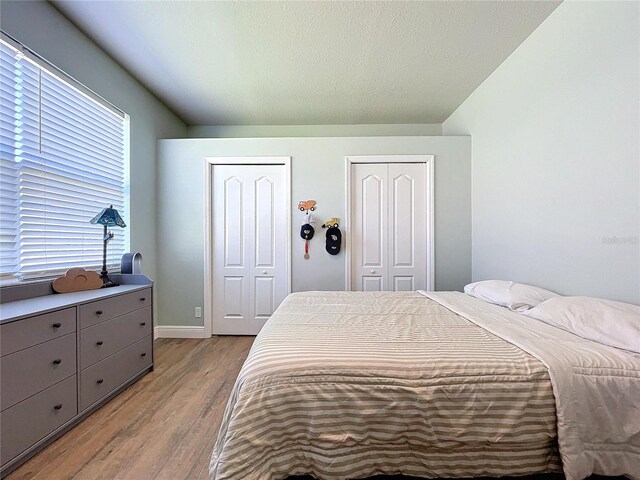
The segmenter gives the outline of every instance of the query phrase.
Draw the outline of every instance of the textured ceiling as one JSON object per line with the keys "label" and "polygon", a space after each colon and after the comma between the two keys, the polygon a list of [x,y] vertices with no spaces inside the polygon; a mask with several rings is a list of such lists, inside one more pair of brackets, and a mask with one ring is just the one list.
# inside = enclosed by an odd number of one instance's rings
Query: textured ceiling
{"label": "textured ceiling", "polygon": [[138,1],[53,1],[54,6],[104,49],[190,125],[331,124],[398,123],[439,123],[445,120],[467,97],[557,6],[560,2],[538,1],[303,2]]}

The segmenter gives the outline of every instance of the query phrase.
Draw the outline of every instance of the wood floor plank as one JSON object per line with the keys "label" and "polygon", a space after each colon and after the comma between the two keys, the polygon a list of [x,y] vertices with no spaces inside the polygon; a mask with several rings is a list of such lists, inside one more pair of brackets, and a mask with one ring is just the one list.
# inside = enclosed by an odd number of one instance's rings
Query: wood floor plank
{"label": "wood floor plank", "polygon": [[226,403],[238,373],[253,341],[253,337],[214,337],[210,339],[160,339],[155,342],[155,370],[130,387],[9,475],[6,480],[101,480],[124,479],[131,480],[172,479],[206,480],[208,476],[208,464]]}

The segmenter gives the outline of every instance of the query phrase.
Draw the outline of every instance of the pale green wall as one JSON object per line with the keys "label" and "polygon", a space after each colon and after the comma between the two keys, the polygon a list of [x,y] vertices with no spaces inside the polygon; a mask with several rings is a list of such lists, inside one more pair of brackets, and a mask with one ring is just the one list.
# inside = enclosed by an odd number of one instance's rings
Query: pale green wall
{"label": "pale green wall", "polygon": [[[129,114],[131,118],[131,211],[129,220],[132,249],[144,252],[144,270],[156,281],[159,324],[167,325],[201,325],[201,320],[193,318],[193,306],[203,306],[204,284],[204,227],[203,159],[205,155],[292,155],[292,199],[294,203],[302,197],[316,198],[319,204],[318,217],[344,216],[344,157],[348,155],[381,154],[436,154],[436,288],[445,290],[460,289],[470,280],[470,141],[468,137],[442,138],[440,124],[408,125],[327,125],[305,126],[188,127],[98,47],[46,2],[23,2],[3,1],[0,7],[2,29]],[[332,258],[324,252],[320,236],[311,246],[315,253],[310,261],[302,263],[298,238],[294,236],[292,246],[294,253],[292,268],[294,290],[344,289],[344,255]],[[317,138],[195,139],[155,141],[161,138],[182,138],[189,136],[261,137],[313,137]],[[296,227],[300,219],[293,210],[293,223]]]}
{"label": "pale green wall", "polygon": [[49,3],[40,1],[13,1],[1,0],[0,5],[0,25],[1,29],[130,115],[130,218],[125,219],[129,229],[132,250],[143,252],[144,270],[151,278],[157,277],[156,260],[156,207],[157,203],[156,184],[156,140],[160,138],[186,136],[187,129],[183,122],[103,51],[60,14]]}
{"label": "pale green wall", "polygon": [[204,306],[204,156],[292,156],[292,286],[294,291],[313,290],[344,290],[345,258],[344,253],[334,257],[324,252],[323,235],[316,235],[311,241],[311,260],[303,260],[303,243],[298,234],[300,219],[296,206],[299,199],[317,199],[318,207],[315,215],[319,221],[335,217],[345,218],[345,155],[405,154],[435,154],[435,240],[436,288],[440,290],[461,290],[470,279],[470,194],[470,137],[348,137],[163,140],[159,142],[159,211],[158,226],[160,263],[157,281],[160,325],[202,325],[202,320],[194,318],[194,306]]}
{"label": "pale green wall", "polygon": [[640,4],[636,2],[564,2],[541,25],[443,124],[444,135],[472,135],[472,197],[473,279],[510,279],[543,286],[564,294],[597,296],[640,304]]}
{"label": "pale green wall", "polygon": [[344,137],[367,136],[438,136],[442,134],[442,124],[362,124],[360,125],[267,125],[245,126],[188,126],[188,137],[193,138],[253,138],[276,137]]}

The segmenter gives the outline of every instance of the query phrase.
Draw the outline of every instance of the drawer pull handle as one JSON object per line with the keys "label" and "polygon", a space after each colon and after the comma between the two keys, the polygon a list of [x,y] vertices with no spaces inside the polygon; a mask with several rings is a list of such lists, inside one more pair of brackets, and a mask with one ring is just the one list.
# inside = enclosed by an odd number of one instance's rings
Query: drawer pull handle
{"label": "drawer pull handle", "polygon": [[52,328],[56,329],[61,327],[61,323],[54,323],[53,325],[52,323]]}
{"label": "drawer pull handle", "polygon": [[146,353],[141,353],[141,357],[145,357],[146,355]]}
{"label": "drawer pull handle", "polygon": [[56,410],[60,410],[61,409],[63,405],[62,404],[58,404],[54,406],[55,411]]}
{"label": "drawer pull handle", "polygon": [[57,365],[61,364],[62,360],[60,359],[55,359],[54,361],[53,359],[53,364]]}
{"label": "drawer pull handle", "polygon": [[98,310],[97,312],[96,310],[96,315],[102,315],[103,313],[103,311],[102,310]]}
{"label": "drawer pull handle", "polygon": [[141,326],[145,326],[146,324],[146,322],[141,322],[140,324]]}
{"label": "drawer pull handle", "polygon": [[141,297],[140,300],[142,302],[146,301],[146,297]]}
{"label": "drawer pull handle", "polygon": [[98,384],[102,384],[104,380],[103,379],[99,379],[95,382]]}
{"label": "drawer pull handle", "polygon": [[103,345],[103,341],[97,341],[96,344],[97,345],[99,346]]}

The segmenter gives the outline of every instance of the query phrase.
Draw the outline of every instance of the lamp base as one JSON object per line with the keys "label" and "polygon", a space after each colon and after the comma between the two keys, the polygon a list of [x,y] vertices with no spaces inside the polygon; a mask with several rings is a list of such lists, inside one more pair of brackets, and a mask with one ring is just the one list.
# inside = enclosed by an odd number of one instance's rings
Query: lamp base
{"label": "lamp base", "polygon": [[103,281],[103,286],[100,288],[106,288],[110,287],[119,286],[119,284],[111,280],[106,273],[100,274]]}

